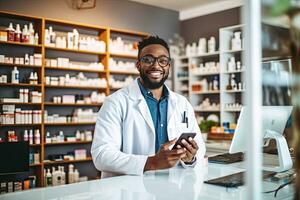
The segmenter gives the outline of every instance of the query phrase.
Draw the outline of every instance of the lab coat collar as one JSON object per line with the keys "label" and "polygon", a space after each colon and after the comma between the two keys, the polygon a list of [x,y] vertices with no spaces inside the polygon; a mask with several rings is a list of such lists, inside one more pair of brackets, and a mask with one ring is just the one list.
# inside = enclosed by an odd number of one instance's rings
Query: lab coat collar
{"label": "lab coat collar", "polygon": [[[141,92],[137,81],[139,80],[135,79],[128,87],[128,90],[129,98],[134,101],[139,101],[138,103],[138,107],[139,111],[149,126],[154,135],[155,134],[155,130],[150,111],[149,110],[145,99]],[[168,100],[168,127],[170,123],[171,123],[176,106],[177,102],[177,97],[175,93],[168,88],[168,86],[166,86],[167,89],[169,93]]]}

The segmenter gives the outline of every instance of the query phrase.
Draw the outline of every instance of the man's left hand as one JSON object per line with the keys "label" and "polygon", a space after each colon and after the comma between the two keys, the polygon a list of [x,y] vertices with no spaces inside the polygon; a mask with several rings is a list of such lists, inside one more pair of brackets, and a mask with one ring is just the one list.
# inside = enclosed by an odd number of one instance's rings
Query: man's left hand
{"label": "man's left hand", "polygon": [[187,163],[192,162],[199,148],[196,142],[193,138],[190,137],[187,142],[184,138],[181,142],[183,146],[177,145],[177,148],[184,148],[188,151],[186,151],[186,156],[181,159],[183,162]]}

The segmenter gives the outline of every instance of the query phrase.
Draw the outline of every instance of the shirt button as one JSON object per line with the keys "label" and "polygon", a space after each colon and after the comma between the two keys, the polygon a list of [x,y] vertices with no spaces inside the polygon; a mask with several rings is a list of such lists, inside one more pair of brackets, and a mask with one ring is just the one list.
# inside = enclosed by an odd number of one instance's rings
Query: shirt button
{"label": "shirt button", "polygon": [[163,127],[163,124],[161,124],[161,127]]}

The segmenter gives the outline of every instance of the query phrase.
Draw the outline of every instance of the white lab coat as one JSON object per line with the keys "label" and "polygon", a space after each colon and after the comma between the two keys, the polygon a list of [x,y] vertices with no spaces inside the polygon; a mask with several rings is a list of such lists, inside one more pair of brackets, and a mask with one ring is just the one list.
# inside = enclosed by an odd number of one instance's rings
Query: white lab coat
{"label": "white lab coat", "polygon": [[[148,157],[155,154],[155,130],[149,109],[147,105],[146,101],[141,92],[136,78],[136,80],[128,86],[114,93],[106,98],[98,114],[91,151],[94,164],[98,170],[102,171],[102,178],[107,177],[124,174],[137,175],[142,175],[146,161]],[[197,157],[196,165],[203,164],[205,150],[205,146],[191,105],[185,97],[173,92],[169,90],[167,121],[167,125],[168,139],[171,140],[180,136],[182,132],[197,132],[195,139],[199,147],[196,157]],[[187,128],[186,124],[182,122],[184,110],[187,112],[189,123]],[[182,163],[183,167],[190,167]]]}

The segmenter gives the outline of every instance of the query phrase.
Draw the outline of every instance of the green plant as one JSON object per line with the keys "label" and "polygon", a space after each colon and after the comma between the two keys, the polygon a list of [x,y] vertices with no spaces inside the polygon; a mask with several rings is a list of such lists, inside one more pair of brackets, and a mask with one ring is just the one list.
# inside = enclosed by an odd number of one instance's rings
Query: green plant
{"label": "green plant", "polygon": [[219,125],[218,124],[218,123],[214,121],[210,120],[204,120],[200,123],[199,127],[201,131],[201,132],[206,133],[210,132],[211,127]]}

